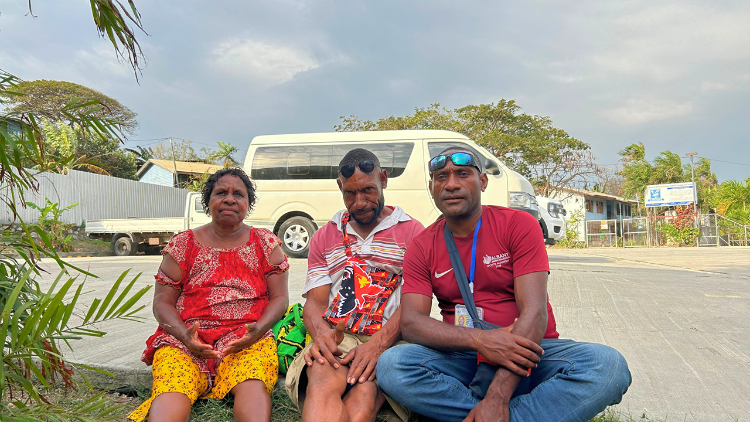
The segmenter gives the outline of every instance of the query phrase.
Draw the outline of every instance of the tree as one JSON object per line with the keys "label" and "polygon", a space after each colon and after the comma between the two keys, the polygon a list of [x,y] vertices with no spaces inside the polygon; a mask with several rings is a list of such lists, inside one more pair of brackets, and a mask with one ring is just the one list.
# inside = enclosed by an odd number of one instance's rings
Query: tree
{"label": "tree", "polygon": [[204,161],[205,159],[196,153],[191,141],[182,139],[176,139],[176,138],[171,141],[172,145],[168,142],[163,142],[158,144],[153,147],[153,159],[185,161]]}
{"label": "tree", "polygon": [[208,160],[213,162],[217,164],[221,163],[225,168],[236,165],[237,163],[233,155],[239,151],[237,147],[230,144],[219,141],[217,142],[218,148],[216,151],[211,152],[208,156]]}
{"label": "tree", "polygon": [[736,180],[731,180],[721,183],[714,201],[718,213],[745,224],[750,224],[750,177],[743,182]]}
{"label": "tree", "polygon": [[40,80],[27,82],[19,82],[12,93],[2,93],[7,114],[19,116],[32,114],[52,123],[42,124],[45,137],[56,136],[56,132],[51,125],[68,132],[75,131],[76,147],[72,152],[78,165],[70,167],[101,174],[106,174],[121,178],[134,179],[137,168],[134,156],[121,148],[119,138],[92,136],[81,130],[80,125],[67,110],[72,104],[91,117],[108,119],[118,126],[118,130],[124,135],[133,135],[139,126],[134,112],[116,100],[90,88],[70,82]]}
{"label": "tree", "polygon": [[[73,382],[70,364],[60,352],[58,341],[63,340],[69,345],[82,336],[102,336],[106,334],[91,324],[115,318],[131,318],[140,308],[133,309],[136,302],[150,289],[149,285],[130,295],[137,276],[119,293],[126,272],[116,281],[104,299],[95,299],[81,323],[71,322],[70,316],[76,315],[76,304],[82,292],[83,282],[69,277],[65,268],[72,268],[88,276],[95,276],[60,259],[43,229],[26,225],[18,216],[17,206],[25,206],[25,192],[39,190],[39,183],[29,167],[37,167],[41,170],[53,169],[59,165],[59,160],[51,159],[45,152],[45,144],[39,123],[43,117],[30,112],[21,114],[7,113],[0,115],[0,198],[10,209],[13,219],[20,223],[22,235],[5,226],[0,233],[0,309],[0,337],[4,342],[0,352],[0,421],[24,420],[29,421],[54,420],[62,421],[85,420],[99,420],[111,417],[112,409],[107,407],[101,394],[70,410],[47,404],[37,384],[32,383],[32,377],[44,387],[50,387],[59,377],[68,385]],[[132,0],[128,0],[130,12],[117,0],[91,0],[91,8],[96,26],[101,35],[107,34],[117,53],[128,60],[137,73],[140,48],[122,13],[140,28],[140,15]],[[70,118],[70,123],[85,136],[95,136],[105,141],[113,139],[119,142],[122,135],[120,123],[109,115],[99,116],[84,108],[95,103],[67,103],[62,111]],[[33,277],[39,274],[38,261],[43,256],[51,258],[61,268],[57,280],[47,292],[43,292]],[[0,93],[21,96],[17,89],[20,79],[0,69]],[[0,106],[7,106],[7,96],[0,96]],[[32,229],[39,239],[39,243],[31,236]],[[10,131],[9,122],[17,127]]]}
{"label": "tree", "polygon": [[520,113],[521,109],[514,100],[501,99],[497,103],[470,105],[450,111],[436,103],[426,108],[416,108],[414,114],[400,117],[389,116],[376,121],[362,120],[352,115],[348,117],[341,116],[342,123],[334,126],[335,131],[398,130],[414,129],[443,129],[461,133],[483,146],[512,169],[529,178],[539,194],[549,196],[562,187],[585,187],[593,183],[601,168],[595,164],[589,144],[572,137],[564,130],[554,127],[549,117]]}
{"label": "tree", "polygon": [[[81,314],[82,319],[70,318],[82,311],[75,306],[83,293],[83,281],[70,277],[67,272],[69,268],[90,276],[96,276],[61,260],[46,230],[40,225],[30,226],[20,219],[17,210],[19,206],[26,206],[28,192],[39,192],[39,183],[30,167],[46,171],[65,165],[75,158],[73,151],[77,143],[77,134],[70,127],[54,128],[58,131],[47,141],[40,125],[44,119],[32,113],[0,115],[0,200],[8,206],[14,221],[18,222],[23,232],[19,234],[6,225],[0,232],[0,312],[0,337],[4,342],[0,352],[0,421],[26,420],[30,421],[53,420],[65,421],[103,419],[110,413],[99,394],[74,410],[63,409],[47,404],[38,385],[49,388],[59,379],[72,386],[73,363],[69,362],[61,352],[59,343],[62,339],[68,344],[85,336],[104,336],[104,332],[95,327],[95,323],[118,318],[132,318],[142,307],[136,308],[135,304],[149,290],[150,285],[133,292],[137,277],[123,284],[127,271],[116,281],[104,299],[94,299],[88,313]],[[68,104],[62,110],[78,128],[80,134],[105,140],[114,139],[119,141],[121,135],[119,123],[116,119],[95,117],[85,104]],[[44,293],[34,278],[41,270],[38,264],[41,257],[47,257],[59,266],[60,273],[50,290]],[[0,70],[0,91],[9,95],[22,95],[15,90],[19,79]],[[9,130],[8,122],[13,122],[19,130]],[[48,144],[56,153],[46,154]],[[4,105],[5,96],[0,96],[0,104]]]}
{"label": "tree", "polygon": [[[645,146],[641,143],[630,145],[619,152],[623,165],[621,173],[625,180],[623,187],[624,196],[628,198],[643,198],[645,190],[648,185],[688,182],[692,182],[692,172],[689,164],[683,165],[680,156],[670,151],[662,151],[653,161],[653,165],[645,159]],[[718,183],[716,176],[710,169],[710,160],[700,157],[695,168],[695,178],[698,194],[698,207],[708,210],[714,190]]]}
{"label": "tree", "polygon": [[38,80],[19,82],[13,91],[24,95],[5,95],[5,105],[8,113],[19,115],[31,113],[39,117],[44,117],[51,121],[61,121],[75,128],[76,124],[65,110],[66,105],[73,103],[89,104],[80,108],[90,115],[100,118],[104,117],[118,121],[120,125],[120,129],[124,135],[133,135],[139,127],[136,118],[137,114],[118,101],[100,92],[87,87],[66,81]]}
{"label": "tree", "polygon": [[595,184],[588,189],[590,190],[616,196],[624,197],[624,189],[625,179],[621,173],[621,169],[615,168],[613,169],[601,166],[597,174],[597,178]]}
{"label": "tree", "polygon": [[154,158],[154,152],[152,148],[145,148],[141,146],[136,146],[137,149],[127,148],[126,150],[134,155],[134,157],[136,164],[139,168],[145,164],[149,160]]}

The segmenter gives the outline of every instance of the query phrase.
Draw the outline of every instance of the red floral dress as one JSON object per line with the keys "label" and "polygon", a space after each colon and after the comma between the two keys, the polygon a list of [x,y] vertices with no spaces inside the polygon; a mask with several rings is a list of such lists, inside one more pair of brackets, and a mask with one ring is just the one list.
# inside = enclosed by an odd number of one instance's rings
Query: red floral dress
{"label": "red floral dress", "polygon": [[[266,276],[285,272],[289,267],[286,257],[280,265],[269,265],[269,258],[272,252],[281,242],[273,233],[266,229],[253,228],[246,244],[236,248],[211,248],[198,243],[191,229],[174,236],[162,253],[171,255],[183,270],[180,282],[175,282],[159,271],[155,278],[161,284],[170,286],[181,291],[176,304],[176,308],[187,327],[199,321],[198,335],[203,342],[221,351],[231,341],[241,338],[246,332],[246,324],[257,322],[265,310],[269,300]],[[183,343],[160,327],[146,342],[147,347],[141,358],[148,366],[152,364],[155,351],[161,346],[167,345],[179,348],[192,358],[202,372],[214,373],[220,362],[215,360],[196,357]],[[262,338],[273,335],[270,329]]]}

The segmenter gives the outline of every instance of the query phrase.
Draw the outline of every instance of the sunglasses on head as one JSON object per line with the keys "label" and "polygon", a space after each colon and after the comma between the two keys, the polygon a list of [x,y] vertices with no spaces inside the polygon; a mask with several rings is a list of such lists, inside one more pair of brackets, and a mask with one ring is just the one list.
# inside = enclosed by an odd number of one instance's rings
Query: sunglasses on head
{"label": "sunglasses on head", "polygon": [[354,173],[357,167],[359,167],[361,171],[368,174],[372,172],[375,167],[375,163],[371,160],[364,160],[356,164],[349,164],[342,166],[339,170],[343,177],[347,178],[351,177]]}
{"label": "sunglasses on head", "polygon": [[481,174],[482,168],[473,155],[466,152],[454,152],[456,153],[435,156],[430,160],[428,165],[430,174],[445,167],[445,166],[449,158],[454,165],[461,166],[475,166]]}

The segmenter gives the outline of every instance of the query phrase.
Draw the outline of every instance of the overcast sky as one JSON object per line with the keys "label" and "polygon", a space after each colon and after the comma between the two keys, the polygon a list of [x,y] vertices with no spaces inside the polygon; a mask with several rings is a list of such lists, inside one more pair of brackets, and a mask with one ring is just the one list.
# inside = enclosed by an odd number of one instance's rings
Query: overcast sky
{"label": "overcast sky", "polygon": [[88,1],[33,0],[35,18],[28,16],[26,0],[4,0],[0,5],[0,68],[27,80],[64,80],[86,85],[115,98],[138,113],[140,129],[130,144],[148,145],[151,141],[138,140],[172,136],[192,140],[199,147],[222,141],[237,145],[243,154],[254,135],[330,131],[343,114],[369,119],[413,113],[414,108],[437,103],[450,108],[514,98],[526,113],[550,116],[556,126],[590,144],[601,165],[617,164],[619,150],[633,142],[644,142],[649,160],[665,149],[683,155],[689,151],[713,159],[712,167],[720,180],[750,178],[750,1],[529,1],[525,2],[469,1],[244,1],[136,1],[148,35],[137,34],[148,61],[138,86],[128,64],[119,64],[109,43],[96,35]]}

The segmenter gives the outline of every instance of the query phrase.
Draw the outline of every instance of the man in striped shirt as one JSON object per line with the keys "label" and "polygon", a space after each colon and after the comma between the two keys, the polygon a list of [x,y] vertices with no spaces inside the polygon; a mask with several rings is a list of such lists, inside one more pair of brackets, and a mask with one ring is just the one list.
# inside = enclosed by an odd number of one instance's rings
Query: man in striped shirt
{"label": "man in striped shirt", "polygon": [[[403,256],[412,238],[423,230],[423,226],[398,207],[385,206],[383,191],[387,185],[387,172],[381,168],[378,159],[372,152],[359,148],[348,152],[339,164],[338,184],[346,206],[314,234],[310,246],[307,278],[303,293],[307,300],[304,309],[304,322],[313,340],[290,366],[286,380],[286,388],[294,403],[302,408],[302,421],[374,421],[380,407],[387,400],[402,419],[406,420],[406,411],[381,393],[374,381],[376,363],[382,353],[401,339],[399,324]],[[303,405],[302,393],[307,393]]]}

